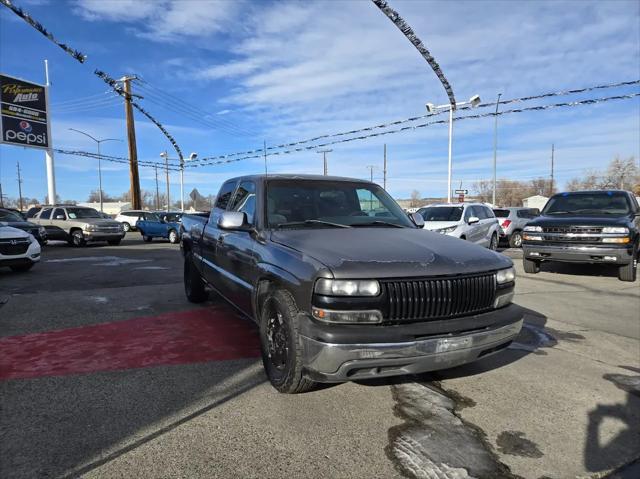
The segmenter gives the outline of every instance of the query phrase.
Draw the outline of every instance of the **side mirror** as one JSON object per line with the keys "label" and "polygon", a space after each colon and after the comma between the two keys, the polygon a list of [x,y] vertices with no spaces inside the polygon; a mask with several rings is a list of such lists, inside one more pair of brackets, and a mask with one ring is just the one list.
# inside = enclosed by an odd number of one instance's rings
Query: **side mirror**
{"label": "side mirror", "polygon": [[410,212],[409,217],[414,224],[419,228],[423,228],[425,224],[423,216],[418,213],[411,213]]}
{"label": "side mirror", "polygon": [[248,231],[250,227],[247,222],[247,217],[245,212],[237,212],[225,211],[218,217],[217,225],[220,229],[234,231],[232,230],[244,231]]}
{"label": "side mirror", "polygon": [[468,218],[467,222],[469,225],[474,224],[479,222],[481,220],[477,217],[473,216]]}
{"label": "side mirror", "polygon": [[65,216],[63,215],[56,215],[55,218],[57,220],[65,220]]}

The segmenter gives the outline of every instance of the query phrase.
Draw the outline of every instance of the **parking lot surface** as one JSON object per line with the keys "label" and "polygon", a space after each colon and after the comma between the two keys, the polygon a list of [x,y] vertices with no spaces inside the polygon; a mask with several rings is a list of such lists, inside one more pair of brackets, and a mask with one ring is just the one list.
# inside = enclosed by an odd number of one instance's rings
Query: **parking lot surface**
{"label": "parking lot surface", "polygon": [[42,262],[24,275],[0,269],[0,477],[412,477],[524,477],[528,478],[603,477],[637,477],[640,452],[640,289],[637,283],[619,282],[613,269],[582,265],[545,267],[537,276],[522,273],[519,250],[503,251],[514,259],[518,272],[516,302],[525,309],[525,328],[508,350],[470,365],[436,373],[374,381],[325,386],[310,393],[290,396],[278,394],[268,383],[262,369],[255,326],[214,297],[199,307],[187,302],[182,289],[182,259],[178,246],[163,242],[143,243],[138,233],[130,233],[119,247],[96,245],[78,249],[59,243],[44,247]]}

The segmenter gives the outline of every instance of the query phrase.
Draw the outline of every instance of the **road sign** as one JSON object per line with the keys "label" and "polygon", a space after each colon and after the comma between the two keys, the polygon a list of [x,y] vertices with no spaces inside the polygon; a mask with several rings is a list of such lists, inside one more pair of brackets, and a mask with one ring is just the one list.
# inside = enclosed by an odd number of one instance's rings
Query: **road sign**
{"label": "road sign", "polygon": [[458,189],[454,190],[455,194],[461,195],[465,195],[468,194],[468,190],[461,189]]}
{"label": "road sign", "polygon": [[47,87],[5,75],[0,73],[0,143],[9,144],[26,147],[46,149],[50,148],[50,128],[47,110]]}

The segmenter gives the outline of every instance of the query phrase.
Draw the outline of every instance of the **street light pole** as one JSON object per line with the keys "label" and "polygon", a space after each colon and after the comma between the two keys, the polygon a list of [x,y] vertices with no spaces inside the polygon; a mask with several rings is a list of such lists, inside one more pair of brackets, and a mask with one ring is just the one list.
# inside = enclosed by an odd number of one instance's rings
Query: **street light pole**
{"label": "street light pole", "polygon": [[493,167],[493,187],[492,204],[496,207],[496,195],[497,173],[497,148],[498,134],[497,130],[498,126],[498,112],[501,93],[499,93],[497,98],[496,105],[495,115],[494,132],[494,144]]}
{"label": "street light pole", "polygon": [[430,102],[426,104],[427,111],[432,114],[441,111],[449,111],[449,132],[448,155],[448,179],[447,184],[448,188],[447,197],[447,202],[451,203],[452,181],[452,147],[453,125],[453,110],[461,106],[471,105],[472,108],[478,106],[481,101],[479,95],[473,95],[468,101],[462,102],[457,102],[454,104],[448,104],[436,106]]}
{"label": "street light pole", "polygon": [[83,131],[78,130],[73,128],[69,128],[69,130],[82,134],[86,136],[92,140],[97,143],[98,164],[99,176],[99,198],[100,208],[101,214],[103,211],[103,200],[102,185],[101,162],[101,158],[100,143],[108,141],[123,141],[119,139],[108,138],[104,139],[97,139],[91,135]]}
{"label": "street light pole", "polygon": [[169,168],[168,159],[169,161],[168,153],[165,151],[160,154],[160,158],[164,158],[165,162],[166,176],[166,193],[167,207],[167,211],[169,211],[170,205],[170,199],[169,178]]}

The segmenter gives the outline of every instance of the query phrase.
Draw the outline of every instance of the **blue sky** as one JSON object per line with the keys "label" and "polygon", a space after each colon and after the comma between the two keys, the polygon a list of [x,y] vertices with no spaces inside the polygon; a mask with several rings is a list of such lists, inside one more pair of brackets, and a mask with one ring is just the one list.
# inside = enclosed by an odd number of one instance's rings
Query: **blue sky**
{"label": "blue sky", "polygon": [[[133,87],[145,98],[140,102],[169,129],[186,154],[194,151],[201,157],[246,150],[332,133],[425,114],[425,102],[446,103],[446,94],[433,72],[395,26],[369,1],[270,2],[186,0],[14,0],[61,40],[88,55],[87,64],[81,65],[4,7],[0,7],[0,72],[44,83],[44,58],[50,63],[53,146],[94,151],[96,145],[68,129],[82,129],[98,137],[126,139],[122,101],[91,73],[97,67],[116,77],[137,73],[144,82]],[[502,92],[502,99],[640,78],[640,5],[637,1],[411,2],[393,0],[389,3],[404,17],[437,59],[460,101],[477,93],[488,103]],[[551,144],[556,148],[556,176],[560,184],[588,168],[603,168],[615,155],[640,157],[640,100],[501,116],[499,122],[498,176],[523,180],[548,175]],[[328,156],[330,174],[369,178],[368,165],[375,165],[374,178],[381,182],[383,142],[388,148],[388,190],[396,197],[407,197],[414,188],[426,196],[446,195],[447,125],[437,125],[419,130],[333,146]],[[454,124],[454,185],[469,188],[474,181],[492,176],[493,117]],[[24,173],[23,196],[43,198],[47,191],[43,151],[0,145],[0,178],[6,195],[16,197],[15,164],[19,160]],[[86,200],[89,191],[98,187],[96,160],[56,155],[57,193],[64,199]],[[255,159],[220,166],[192,169],[185,173],[186,192],[196,186],[202,194],[216,193],[221,181],[230,176],[264,171],[263,160]],[[158,161],[161,150],[173,151],[160,131],[140,115],[136,115],[138,153],[141,160]],[[313,150],[269,158],[269,171],[322,173],[322,157]],[[128,189],[127,165],[103,163],[104,191],[117,196]],[[557,98],[561,101],[637,92],[638,86]],[[109,142],[101,147],[104,154],[127,156],[126,142]],[[153,169],[140,169],[142,189],[155,189]],[[172,190],[178,192],[178,174],[171,174]],[[165,91],[175,97],[168,102]]]}

